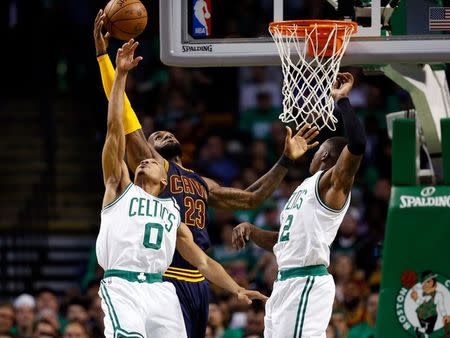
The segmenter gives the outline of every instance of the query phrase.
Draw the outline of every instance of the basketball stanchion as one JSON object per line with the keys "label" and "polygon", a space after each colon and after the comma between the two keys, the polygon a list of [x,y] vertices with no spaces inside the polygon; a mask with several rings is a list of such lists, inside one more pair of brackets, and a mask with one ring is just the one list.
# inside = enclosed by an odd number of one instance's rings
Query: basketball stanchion
{"label": "basketball stanchion", "polygon": [[324,125],[334,132],[336,128],[337,118],[333,116],[334,102],[331,96],[331,90],[337,78],[340,63],[352,34],[357,32],[357,23],[344,21],[322,20],[295,20],[289,21],[272,22],[269,26],[269,31],[275,42],[282,62],[283,82],[283,111],[279,117],[282,122],[287,123],[295,122],[297,130],[304,122],[317,126],[320,130]]}

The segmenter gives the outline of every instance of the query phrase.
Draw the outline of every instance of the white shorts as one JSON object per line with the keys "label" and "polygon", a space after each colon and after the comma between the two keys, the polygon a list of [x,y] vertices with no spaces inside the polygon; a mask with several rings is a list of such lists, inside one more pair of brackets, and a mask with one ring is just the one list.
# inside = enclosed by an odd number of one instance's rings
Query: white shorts
{"label": "white shorts", "polygon": [[297,277],[275,282],[272,294],[266,304],[265,325],[264,338],[283,338],[287,337],[300,338],[326,338],[326,329],[330,320],[335,293],[335,286],[334,281],[331,275],[317,276]]}
{"label": "white shorts", "polygon": [[105,328],[105,337],[110,338],[117,338],[121,337],[134,338],[167,338],[171,337],[178,338],[185,338],[186,334],[184,322],[179,301],[174,286],[168,282],[144,283],[134,282],[130,282],[124,279],[116,277],[109,277],[102,280],[100,287],[99,294],[102,300],[102,308],[105,314],[104,320]]}

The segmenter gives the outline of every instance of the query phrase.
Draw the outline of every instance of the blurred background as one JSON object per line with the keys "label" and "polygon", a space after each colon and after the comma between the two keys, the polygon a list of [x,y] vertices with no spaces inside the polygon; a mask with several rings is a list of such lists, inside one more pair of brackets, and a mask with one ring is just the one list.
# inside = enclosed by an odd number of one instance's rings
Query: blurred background
{"label": "blurred background", "polygon": [[[102,88],[92,33],[95,14],[106,2],[94,0],[4,0],[0,2],[2,38],[1,65],[4,82],[0,94],[0,201],[0,337],[37,337],[43,332],[51,336],[102,337],[103,315],[97,293],[102,272],[97,265],[94,249],[100,219],[99,215],[103,191],[100,156],[105,134],[107,102]],[[159,62],[158,1],[145,1],[149,16],[148,27],[139,39],[138,55],[144,56],[143,63],[128,76],[127,93],[147,135],[158,129],[170,129],[183,145],[183,165],[228,186],[246,188],[271,168],[281,154],[284,146],[285,128],[277,119],[281,109],[281,72],[279,67],[227,68],[192,69],[167,67]],[[391,147],[386,131],[385,113],[412,108],[409,95],[383,76],[365,76],[360,68],[347,68],[356,80],[350,99],[365,126],[368,140],[365,157],[352,192],[352,203],[333,245],[331,271],[336,281],[336,299],[327,337],[370,337],[376,317],[383,237],[390,191]],[[231,229],[240,222],[249,221],[264,229],[279,230],[278,216],[289,196],[307,175],[311,153],[293,168],[273,196],[256,210],[231,212],[210,209],[209,231],[212,242],[209,254],[225,266],[228,271],[242,286],[258,289],[269,295],[278,271],[274,256],[252,245],[237,253],[231,246]],[[263,331],[264,305],[256,302],[250,307],[237,304],[234,298],[212,286],[208,337],[260,337]],[[236,1],[235,23],[223,22],[217,31],[226,36],[260,33],[272,8],[255,16],[254,1]],[[111,40],[109,51],[113,61],[120,42]],[[301,7],[312,18],[322,9]],[[293,10],[299,10],[302,2],[290,1]],[[325,131],[320,136],[321,141],[332,134]],[[336,134],[344,133],[340,124]]]}

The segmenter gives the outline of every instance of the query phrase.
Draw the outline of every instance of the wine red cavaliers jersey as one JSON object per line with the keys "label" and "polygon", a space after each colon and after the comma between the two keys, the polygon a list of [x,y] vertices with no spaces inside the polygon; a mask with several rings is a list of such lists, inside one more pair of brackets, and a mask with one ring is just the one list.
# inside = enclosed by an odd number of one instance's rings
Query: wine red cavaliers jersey
{"label": "wine red cavaliers jersey", "polygon": [[[174,197],[180,209],[181,219],[190,229],[193,235],[194,242],[204,251],[209,248],[210,242],[207,230],[207,206],[208,188],[206,183],[200,175],[169,160],[167,169],[168,177],[168,184],[165,189],[158,197],[163,198]],[[174,257],[171,265],[165,274],[165,276],[193,282],[205,279],[196,268],[183,259],[179,252],[175,251]]]}

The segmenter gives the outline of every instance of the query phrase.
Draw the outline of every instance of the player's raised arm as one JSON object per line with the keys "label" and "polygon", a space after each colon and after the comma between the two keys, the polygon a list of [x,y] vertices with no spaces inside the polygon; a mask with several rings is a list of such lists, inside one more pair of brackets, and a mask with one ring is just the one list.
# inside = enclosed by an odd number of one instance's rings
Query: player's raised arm
{"label": "player's raised arm", "polygon": [[232,243],[235,248],[239,250],[244,248],[247,241],[251,240],[258,246],[270,252],[273,252],[273,247],[277,242],[279,233],[275,231],[270,231],[262,230],[258,228],[254,225],[248,222],[244,222],[234,227],[232,234]]}
{"label": "player's raised arm", "polygon": [[[142,159],[156,158],[161,164],[164,160],[151,145],[147,143],[141,126],[128,98],[125,93],[124,98],[124,103],[123,126],[126,137],[126,147],[128,167],[134,170]],[[104,91],[109,100],[114,78],[115,71],[111,61],[107,53],[108,43],[110,37],[109,33],[103,34],[102,30],[104,24],[105,14],[100,9],[96,17],[94,25],[94,32],[93,32],[95,44],[97,59],[99,65]]]}
{"label": "player's raised arm", "polygon": [[257,207],[272,194],[282,181],[288,171],[290,164],[301,157],[309,150],[317,146],[319,142],[312,142],[319,133],[316,127],[310,128],[310,125],[306,124],[292,137],[292,131],[288,126],[285,141],[285,146],[283,154],[277,163],[263,176],[245,190],[223,187],[212,180],[207,178],[205,180],[209,188],[209,195],[208,200],[211,206],[224,209],[253,209]]}
{"label": "player's raised arm", "polygon": [[251,299],[259,299],[264,301],[268,298],[257,291],[247,290],[239,286],[226,272],[221,265],[209,257],[194,243],[192,234],[188,227],[183,223],[180,224],[177,235],[177,249],[180,253],[188,262],[197,267],[200,272],[209,280],[218,286],[236,295],[241,300],[245,301],[249,304],[251,303]]}
{"label": "player's raised arm", "polygon": [[116,59],[117,69],[111,91],[111,95],[108,107],[107,126],[107,132],[102,154],[102,165],[104,182],[106,189],[103,204],[105,206],[117,197],[130,182],[128,171],[123,160],[125,153],[125,137],[123,127],[122,119],[124,107],[124,92],[126,81],[128,71],[135,67],[142,58],[138,57],[134,58],[134,52],[137,47],[138,43],[131,40],[126,43],[118,50]]}
{"label": "player's raised arm", "polygon": [[349,100],[348,95],[353,85],[354,79],[350,73],[339,73],[338,78],[333,88],[332,93],[334,99],[341,112],[344,125],[349,143],[343,149],[335,165],[322,176],[319,186],[320,194],[321,199],[330,207],[334,209],[339,209],[343,207],[351,190],[355,176],[359,168],[365,150],[366,138],[364,127],[354,112]]}

